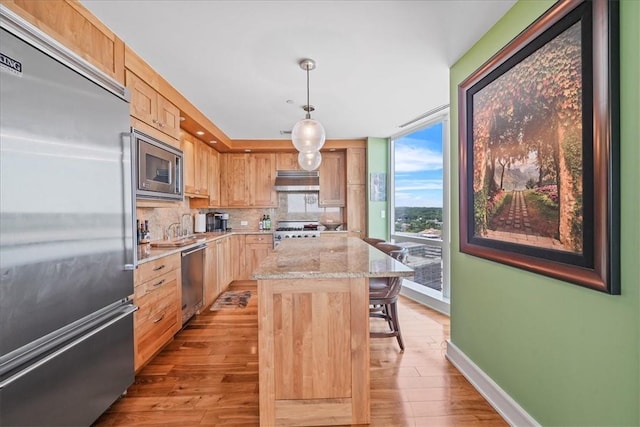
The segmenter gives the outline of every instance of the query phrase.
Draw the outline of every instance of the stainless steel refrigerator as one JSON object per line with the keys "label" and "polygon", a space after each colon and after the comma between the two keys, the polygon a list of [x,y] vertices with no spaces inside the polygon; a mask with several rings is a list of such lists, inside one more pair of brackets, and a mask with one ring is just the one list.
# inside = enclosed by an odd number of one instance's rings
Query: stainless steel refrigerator
{"label": "stainless steel refrigerator", "polygon": [[122,135],[129,130],[129,103],[125,88],[19,18],[0,4],[0,284],[0,426],[60,425],[71,426],[89,425],[133,383],[133,305],[129,297],[133,292],[134,248],[130,140]]}

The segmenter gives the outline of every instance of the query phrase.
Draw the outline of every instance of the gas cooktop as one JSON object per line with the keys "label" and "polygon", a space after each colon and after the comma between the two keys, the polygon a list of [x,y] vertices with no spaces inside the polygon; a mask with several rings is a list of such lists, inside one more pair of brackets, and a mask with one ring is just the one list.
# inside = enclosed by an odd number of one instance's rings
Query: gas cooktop
{"label": "gas cooktop", "polygon": [[274,247],[277,247],[280,241],[286,239],[311,239],[319,237],[320,233],[318,230],[318,222],[314,221],[280,221],[274,233]]}

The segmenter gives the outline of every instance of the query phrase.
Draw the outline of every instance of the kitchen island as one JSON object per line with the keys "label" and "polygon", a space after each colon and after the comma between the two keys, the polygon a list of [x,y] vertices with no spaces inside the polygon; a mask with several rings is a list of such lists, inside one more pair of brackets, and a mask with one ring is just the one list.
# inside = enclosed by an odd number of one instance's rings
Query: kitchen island
{"label": "kitchen island", "polygon": [[341,237],[321,237],[313,241],[287,240],[262,262],[252,275],[258,282],[258,292],[260,425],[267,426],[366,424],[370,422],[369,325],[368,283],[370,277],[411,276],[414,271],[359,239],[345,236]]}

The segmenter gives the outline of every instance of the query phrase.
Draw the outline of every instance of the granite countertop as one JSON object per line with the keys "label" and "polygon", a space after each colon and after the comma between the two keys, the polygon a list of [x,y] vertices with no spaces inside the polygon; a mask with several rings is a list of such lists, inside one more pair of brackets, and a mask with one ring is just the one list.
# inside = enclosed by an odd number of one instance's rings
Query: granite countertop
{"label": "granite countertop", "polygon": [[234,229],[233,231],[221,232],[194,233],[194,237],[198,240],[194,243],[177,247],[154,247],[149,244],[142,244],[137,246],[137,261],[138,265],[193,248],[232,235],[263,234],[273,235],[273,231],[266,231],[247,229]]}
{"label": "granite countertop", "polygon": [[343,236],[322,236],[310,245],[307,241],[296,239],[289,239],[281,243],[275,251],[262,261],[253,274],[253,279],[333,278],[358,277],[404,277],[413,275],[415,271],[358,238]]}

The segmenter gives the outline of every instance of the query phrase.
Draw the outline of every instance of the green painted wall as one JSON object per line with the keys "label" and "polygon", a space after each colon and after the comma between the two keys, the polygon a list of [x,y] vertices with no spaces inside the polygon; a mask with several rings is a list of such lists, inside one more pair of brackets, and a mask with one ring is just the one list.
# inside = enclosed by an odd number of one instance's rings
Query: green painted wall
{"label": "green painted wall", "polygon": [[[369,177],[371,172],[381,172],[388,173],[389,167],[389,140],[385,138],[377,138],[369,137],[367,143],[367,201],[368,207],[367,211],[368,219],[368,236],[379,238],[388,239],[388,202],[391,195],[389,189],[389,178],[387,175],[387,202],[371,202],[370,198]],[[381,218],[381,211],[385,211],[385,218]]]}
{"label": "green painted wall", "polygon": [[[622,296],[613,296],[460,253],[459,248],[458,175],[452,173],[451,340],[456,345],[542,425],[593,425],[604,426],[623,425],[640,426],[640,237],[639,216],[640,210],[640,142],[640,91],[638,80],[640,73],[640,0],[622,0],[620,10],[621,22],[621,230]],[[552,1],[520,1],[452,67],[450,75],[451,89],[451,171],[458,170],[457,85],[547,9]]]}

